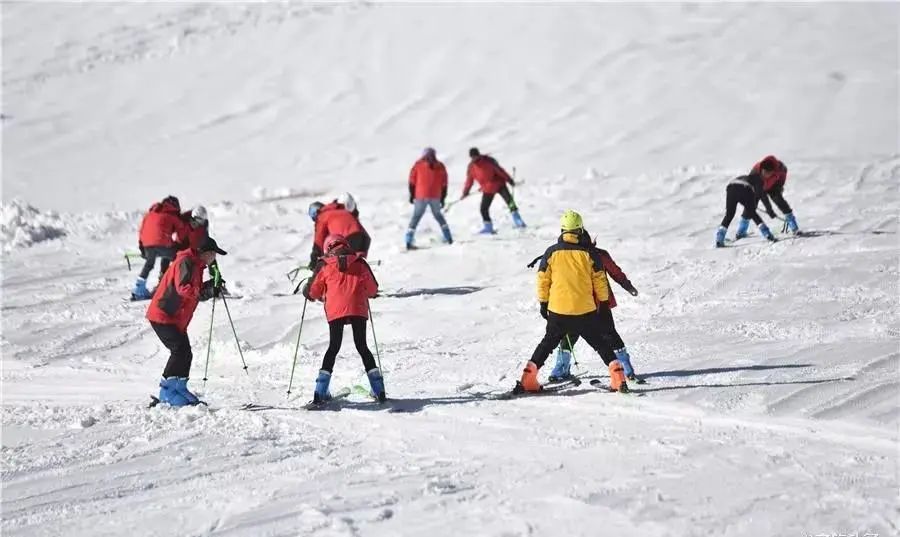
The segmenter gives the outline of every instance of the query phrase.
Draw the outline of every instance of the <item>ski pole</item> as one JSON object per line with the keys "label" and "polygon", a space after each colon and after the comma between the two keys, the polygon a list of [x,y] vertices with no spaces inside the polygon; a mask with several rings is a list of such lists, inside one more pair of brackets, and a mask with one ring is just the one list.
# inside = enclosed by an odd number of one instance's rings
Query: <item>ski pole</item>
{"label": "ski pole", "polygon": [[308,300],[304,297],[303,309],[302,310],[298,335],[295,347],[295,351],[293,357],[292,366],[290,375],[289,384],[287,391],[287,397],[290,397],[292,384],[293,379],[295,370],[300,341],[303,327]]}
{"label": "ski pole", "polygon": [[572,354],[573,362],[576,367],[580,367],[577,361],[577,358],[574,349],[574,347],[568,334],[568,332],[565,337],[569,347],[570,353]]}
{"label": "ski pole", "polygon": [[235,338],[237,348],[239,352],[245,373],[249,376],[248,368],[240,345],[238,336],[228,307],[226,298],[224,294],[221,297],[226,310],[227,315]]}
{"label": "ski pole", "polygon": [[208,371],[211,352],[211,346],[213,325],[215,308],[216,301],[216,297],[214,295],[213,300],[209,331],[208,340],[208,349],[204,371],[203,381],[204,383],[204,392],[205,390],[205,384],[208,379]]}
{"label": "ski pole", "polygon": [[369,313],[369,318],[372,329],[373,339],[375,347],[378,367],[382,373],[382,377],[385,374],[381,365],[380,356],[380,352],[379,347],[377,342],[377,338],[374,325],[374,320],[369,299],[367,299],[367,306]]}

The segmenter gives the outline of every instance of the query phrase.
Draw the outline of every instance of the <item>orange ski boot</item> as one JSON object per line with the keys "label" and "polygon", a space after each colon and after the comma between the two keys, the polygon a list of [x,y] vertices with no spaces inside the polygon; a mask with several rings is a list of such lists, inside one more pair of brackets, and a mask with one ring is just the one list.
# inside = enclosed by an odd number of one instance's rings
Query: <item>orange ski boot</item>
{"label": "orange ski boot", "polygon": [[614,360],[609,364],[610,384],[612,390],[623,393],[627,393],[630,391],[626,383],[626,379],[623,366],[618,360]]}
{"label": "orange ski boot", "polygon": [[538,372],[538,368],[534,362],[530,361],[526,364],[520,383],[522,389],[527,392],[537,392],[541,391],[543,387],[539,382],[537,376]]}

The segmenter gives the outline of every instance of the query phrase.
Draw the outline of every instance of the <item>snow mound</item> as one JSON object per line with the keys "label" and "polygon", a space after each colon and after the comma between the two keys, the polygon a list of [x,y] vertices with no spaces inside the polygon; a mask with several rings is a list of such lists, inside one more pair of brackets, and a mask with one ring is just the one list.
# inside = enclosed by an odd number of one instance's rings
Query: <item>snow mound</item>
{"label": "snow mound", "polygon": [[14,201],[0,205],[0,231],[2,231],[2,248],[4,252],[19,247],[26,247],[37,243],[62,237],[67,234],[62,220],[58,214],[52,211],[44,213],[20,200],[12,200]]}

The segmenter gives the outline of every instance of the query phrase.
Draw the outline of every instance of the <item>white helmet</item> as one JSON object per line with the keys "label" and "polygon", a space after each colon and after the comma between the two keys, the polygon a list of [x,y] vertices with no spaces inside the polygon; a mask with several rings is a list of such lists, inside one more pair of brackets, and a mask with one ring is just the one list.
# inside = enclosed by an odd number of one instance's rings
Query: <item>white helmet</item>
{"label": "white helmet", "polygon": [[352,195],[348,192],[343,192],[336,200],[337,202],[345,207],[346,210],[353,212],[356,210],[357,206],[356,202]]}
{"label": "white helmet", "polygon": [[191,213],[191,218],[198,221],[206,222],[208,221],[208,217],[206,208],[202,205],[198,204],[192,208]]}

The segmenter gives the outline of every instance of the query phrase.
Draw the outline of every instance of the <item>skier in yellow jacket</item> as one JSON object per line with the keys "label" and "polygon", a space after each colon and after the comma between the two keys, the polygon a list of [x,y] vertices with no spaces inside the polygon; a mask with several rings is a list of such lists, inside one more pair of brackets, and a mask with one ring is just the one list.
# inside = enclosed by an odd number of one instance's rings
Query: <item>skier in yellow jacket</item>
{"label": "skier in yellow jacket", "polygon": [[584,232],[582,218],[577,212],[568,209],[561,217],[561,234],[557,243],[546,250],[540,265],[537,281],[537,291],[541,315],[547,320],[546,333],[526,365],[520,382],[516,389],[534,393],[543,389],[537,378],[538,371],[552,352],[567,334],[578,334],[598,353],[609,368],[612,389],[624,392],[628,391],[623,369],[612,348],[609,336],[612,330],[597,313],[599,305],[609,300],[609,286],[599,253],[581,243],[580,238]]}

